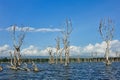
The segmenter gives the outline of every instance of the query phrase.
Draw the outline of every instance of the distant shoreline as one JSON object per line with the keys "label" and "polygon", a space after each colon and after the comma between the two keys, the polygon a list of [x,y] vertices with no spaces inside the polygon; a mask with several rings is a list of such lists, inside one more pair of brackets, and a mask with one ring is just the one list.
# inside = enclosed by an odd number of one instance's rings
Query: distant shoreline
{"label": "distant shoreline", "polygon": [[[70,60],[69,58],[70,62],[104,62],[105,60],[105,58],[70,58]],[[31,61],[38,62],[49,62],[49,58],[24,58],[23,57],[22,62],[33,62]],[[120,61],[120,57],[111,57],[108,59],[112,62],[119,62]],[[0,63],[3,62],[10,62],[10,58],[4,57],[6,58],[0,58]],[[58,64],[60,61],[60,59],[58,59]],[[63,63],[65,61],[63,58]],[[54,60],[55,62],[55,59]]]}

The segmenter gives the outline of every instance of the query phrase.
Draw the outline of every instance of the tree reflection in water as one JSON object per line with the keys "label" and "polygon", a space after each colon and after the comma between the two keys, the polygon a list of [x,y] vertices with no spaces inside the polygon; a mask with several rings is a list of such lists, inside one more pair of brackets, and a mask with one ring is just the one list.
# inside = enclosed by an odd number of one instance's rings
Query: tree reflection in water
{"label": "tree reflection in water", "polygon": [[105,72],[107,76],[108,76],[110,80],[117,80],[115,77],[115,75],[117,71],[118,70],[114,70],[115,68],[111,66],[113,65],[110,65],[105,67]]}

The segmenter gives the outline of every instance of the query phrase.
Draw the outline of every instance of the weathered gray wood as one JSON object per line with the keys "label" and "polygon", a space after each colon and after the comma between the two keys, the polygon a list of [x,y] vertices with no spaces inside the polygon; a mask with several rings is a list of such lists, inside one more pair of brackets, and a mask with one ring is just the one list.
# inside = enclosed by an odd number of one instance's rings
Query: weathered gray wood
{"label": "weathered gray wood", "polygon": [[68,19],[70,20],[66,19],[66,23],[65,30],[63,32],[62,30],[63,38],[64,49],[65,55],[65,65],[68,65],[69,63],[69,56],[70,48],[70,44],[69,37],[73,29],[72,28],[72,23],[70,19]]}
{"label": "weathered gray wood", "polygon": [[107,19],[109,20],[102,20],[100,21],[99,32],[102,38],[106,43],[106,49],[105,54],[106,60],[105,63],[106,61],[106,65],[110,65],[111,63],[109,60],[110,47],[110,43],[113,38],[114,27],[113,23],[111,19]]}

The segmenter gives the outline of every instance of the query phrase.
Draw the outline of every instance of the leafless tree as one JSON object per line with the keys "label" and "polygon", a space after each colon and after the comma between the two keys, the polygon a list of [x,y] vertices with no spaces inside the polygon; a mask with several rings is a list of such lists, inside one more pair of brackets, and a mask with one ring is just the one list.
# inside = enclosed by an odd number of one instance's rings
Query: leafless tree
{"label": "leafless tree", "polygon": [[48,48],[47,50],[49,54],[49,63],[52,64],[54,63],[54,59],[53,52],[51,48]]}
{"label": "leafless tree", "polygon": [[110,47],[110,43],[113,38],[114,27],[113,23],[111,19],[107,19],[109,20],[101,20],[100,23],[99,28],[99,32],[102,38],[106,43],[106,49],[105,53],[106,61],[106,65],[109,65],[110,63],[109,59]]}
{"label": "leafless tree", "polygon": [[[23,41],[25,37],[25,34],[28,29],[24,30],[22,27],[21,29],[18,33],[17,35],[16,30],[16,25],[13,25],[12,30],[12,37],[13,41],[14,53],[14,61],[12,62],[11,60],[11,64],[13,64],[15,68],[16,67],[17,67],[21,65],[21,52],[20,54],[22,43],[23,45]],[[10,52],[11,56],[12,58],[12,55]],[[18,34],[19,34],[19,35],[18,36]],[[16,36],[17,36],[17,37],[16,38]]]}
{"label": "leafless tree", "polygon": [[94,52],[96,59],[98,56],[98,52]]}
{"label": "leafless tree", "polygon": [[115,52],[117,58],[118,55],[118,51]]}
{"label": "leafless tree", "polygon": [[58,56],[60,48],[60,38],[58,37],[54,40],[56,40],[56,65],[58,61]]}
{"label": "leafless tree", "polygon": [[63,51],[62,47],[59,51],[60,57],[60,62],[62,65],[63,61],[62,56]]}
{"label": "leafless tree", "polygon": [[13,59],[12,52],[8,52],[10,53],[11,61],[10,62],[12,67],[13,65]]}
{"label": "leafless tree", "polygon": [[36,64],[32,61],[33,71],[38,72],[39,72],[39,70]]}
{"label": "leafless tree", "polygon": [[66,19],[66,23],[65,30],[63,32],[62,30],[63,38],[64,50],[65,54],[65,64],[66,66],[69,62],[69,57],[70,43],[69,38],[71,33],[73,29],[72,28],[72,23],[70,19],[68,19],[70,20]]}
{"label": "leafless tree", "polygon": [[93,61],[94,57],[94,52],[91,52],[91,61]]}
{"label": "leafless tree", "polygon": [[77,60],[78,63],[80,63],[80,55],[78,55]]}

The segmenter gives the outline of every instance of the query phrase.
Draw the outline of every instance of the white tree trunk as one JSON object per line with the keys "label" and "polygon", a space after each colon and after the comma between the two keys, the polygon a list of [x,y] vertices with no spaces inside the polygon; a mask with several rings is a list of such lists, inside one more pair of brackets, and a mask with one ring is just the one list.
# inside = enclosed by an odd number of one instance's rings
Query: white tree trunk
{"label": "white tree trunk", "polygon": [[58,61],[57,57],[58,55],[58,49],[56,52],[56,65]]}
{"label": "white tree trunk", "polygon": [[69,52],[68,50],[67,57],[67,62],[69,65]]}
{"label": "white tree trunk", "polygon": [[65,51],[65,66],[67,66],[67,53]]}
{"label": "white tree trunk", "polygon": [[11,65],[12,67],[13,65],[12,54],[10,51],[11,63],[10,61]]}
{"label": "white tree trunk", "polygon": [[49,60],[50,65],[52,61],[51,56],[50,54],[49,59]]}
{"label": "white tree trunk", "polygon": [[110,44],[109,46],[110,42],[111,41],[106,41],[107,46],[105,56],[106,54],[105,58],[106,56],[106,65],[109,65],[110,64],[109,57],[109,48]]}
{"label": "white tree trunk", "polygon": [[63,63],[62,59],[62,55],[60,53],[60,63]]}

